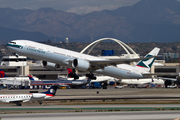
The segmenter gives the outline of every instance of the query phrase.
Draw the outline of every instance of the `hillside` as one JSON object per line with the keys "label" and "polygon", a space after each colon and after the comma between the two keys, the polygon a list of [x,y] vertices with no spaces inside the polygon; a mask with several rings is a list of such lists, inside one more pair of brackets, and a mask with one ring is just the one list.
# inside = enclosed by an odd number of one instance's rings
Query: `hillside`
{"label": "hillside", "polygon": [[53,40],[56,36],[57,41],[61,41],[67,37],[68,37],[70,41],[83,42],[89,42],[92,38],[95,40],[99,38],[106,37],[112,37],[123,41],[130,42],[147,42],[151,41],[156,42],[174,42],[180,40],[180,33],[179,35],[180,27],[180,2],[173,0],[142,0],[132,6],[122,7],[115,10],[107,10],[96,12],[92,12],[88,14],[84,15],[79,15],[49,8],[43,8],[34,11],[25,9],[16,10],[9,8],[0,8],[0,17],[1,15],[0,21],[1,31],[4,31],[6,33],[0,33],[0,39],[3,44],[5,40],[20,39],[31,39],[37,41],[43,41],[49,39]]}

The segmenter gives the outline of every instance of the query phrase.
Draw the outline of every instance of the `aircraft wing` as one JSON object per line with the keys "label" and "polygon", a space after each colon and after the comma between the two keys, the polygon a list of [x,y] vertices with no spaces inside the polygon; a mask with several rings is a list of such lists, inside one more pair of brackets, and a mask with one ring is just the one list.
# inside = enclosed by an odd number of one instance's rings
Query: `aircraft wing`
{"label": "aircraft wing", "polygon": [[11,103],[24,102],[24,100],[6,100],[6,102]]}
{"label": "aircraft wing", "polygon": [[157,78],[161,79],[165,81],[166,80],[177,81],[177,79],[175,78],[169,78],[159,77]]}
{"label": "aircraft wing", "polygon": [[[177,76],[177,74],[175,73],[146,73],[142,75],[146,77],[159,76],[167,75],[170,76]],[[156,78],[161,79],[165,81],[166,80],[178,81],[177,80],[176,78],[170,78],[162,77],[158,77]]]}
{"label": "aircraft wing", "polygon": [[152,56],[150,57],[142,58],[138,58],[126,59],[112,60],[103,60],[99,61],[99,60],[96,61],[92,60],[94,61],[89,61],[92,67],[98,67],[96,66],[100,67],[98,69],[106,66],[120,64],[126,64],[132,62],[137,62],[141,60],[152,59],[150,58],[158,57],[156,56]]}
{"label": "aircraft wing", "polygon": [[[141,75],[145,76],[143,77],[148,77],[157,76],[164,76],[166,75],[171,76],[177,76],[177,74],[175,73],[145,73]],[[159,78],[160,77],[158,77],[158,78]]]}

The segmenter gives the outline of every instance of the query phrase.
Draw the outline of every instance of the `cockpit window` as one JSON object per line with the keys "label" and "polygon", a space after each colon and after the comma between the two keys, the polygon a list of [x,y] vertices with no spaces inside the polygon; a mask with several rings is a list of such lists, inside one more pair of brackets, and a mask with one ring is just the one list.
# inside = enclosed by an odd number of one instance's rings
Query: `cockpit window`
{"label": "cockpit window", "polygon": [[16,44],[16,42],[15,42],[11,42],[9,43]]}

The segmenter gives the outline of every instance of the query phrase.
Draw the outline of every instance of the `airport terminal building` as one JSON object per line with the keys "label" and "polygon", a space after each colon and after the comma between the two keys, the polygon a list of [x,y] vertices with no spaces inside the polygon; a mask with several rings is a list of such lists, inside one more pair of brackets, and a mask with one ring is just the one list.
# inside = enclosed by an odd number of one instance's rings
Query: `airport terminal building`
{"label": "airport terminal building", "polygon": [[[21,76],[25,76],[32,75],[38,77],[36,78],[47,80],[45,79],[50,79],[54,80],[58,78],[58,76],[67,76],[68,73],[67,72],[66,68],[61,68],[57,70],[49,70],[43,67],[42,62],[43,61],[37,61],[33,62],[33,60],[26,60],[28,59],[24,56],[21,56],[17,58],[16,56],[4,56],[1,62],[1,66],[0,68],[4,71],[6,75],[10,77]],[[179,63],[163,63],[162,59],[161,61],[156,61],[154,65],[153,65],[151,69],[151,73],[165,73],[170,74],[168,73],[177,74],[179,73]],[[160,62],[160,64],[157,63]]]}

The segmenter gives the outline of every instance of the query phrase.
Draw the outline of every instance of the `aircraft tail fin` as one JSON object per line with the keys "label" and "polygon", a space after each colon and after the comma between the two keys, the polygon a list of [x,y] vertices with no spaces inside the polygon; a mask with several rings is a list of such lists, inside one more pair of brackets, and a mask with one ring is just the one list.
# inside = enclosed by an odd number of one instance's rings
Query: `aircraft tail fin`
{"label": "aircraft tail fin", "polygon": [[68,73],[68,77],[76,79],[79,79],[79,77],[71,68],[67,68]]}
{"label": "aircraft tail fin", "polygon": [[[136,67],[143,68],[147,71],[149,71],[151,69],[153,62],[154,64],[155,57],[153,58],[151,58],[139,61],[136,66]],[[158,52],[159,54],[160,48],[155,47],[154,49],[145,56],[145,58],[155,56],[157,56]]]}
{"label": "aircraft tail fin", "polygon": [[55,95],[58,88],[58,86],[52,86],[48,89],[49,90],[45,92],[41,92],[49,96],[54,96]]}
{"label": "aircraft tail fin", "polygon": [[0,78],[2,78],[7,77],[3,70],[1,68],[0,70]]}
{"label": "aircraft tail fin", "polygon": [[33,79],[32,75],[28,75],[28,76],[30,80],[30,81],[34,81],[34,77]]}

